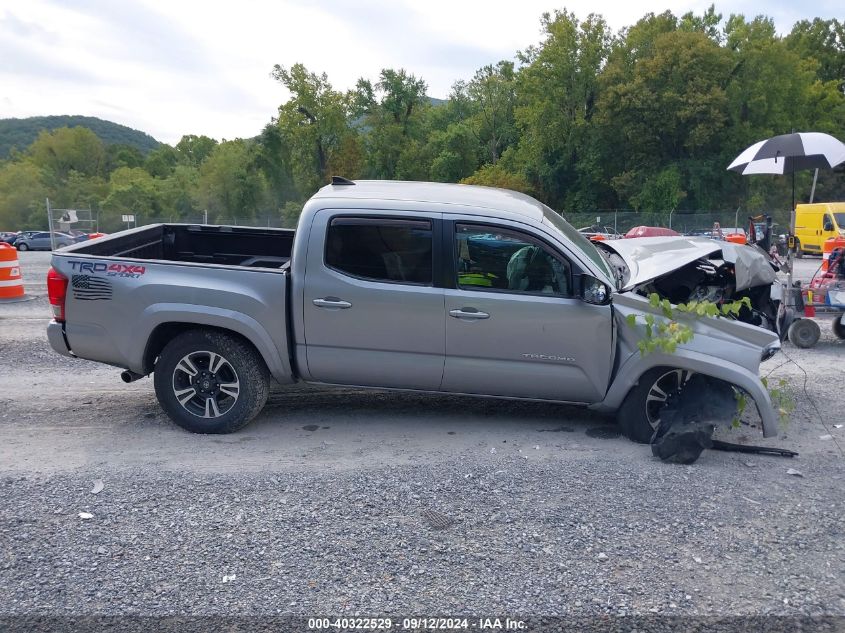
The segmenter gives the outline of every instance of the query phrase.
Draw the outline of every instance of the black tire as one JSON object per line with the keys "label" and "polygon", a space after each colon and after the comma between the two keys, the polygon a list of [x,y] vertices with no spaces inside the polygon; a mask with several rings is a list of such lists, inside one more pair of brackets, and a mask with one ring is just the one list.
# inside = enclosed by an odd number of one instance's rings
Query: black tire
{"label": "black tire", "polygon": [[800,241],[796,239],[795,241],[796,245],[795,252],[795,258],[799,259],[803,259],[804,254],[803,250],[802,250]]}
{"label": "black tire", "polygon": [[252,346],[237,337],[213,330],[200,329],[182,333],[169,342],[162,352],[155,366],[154,377],[155,390],[159,403],[174,423],[190,432],[206,434],[222,434],[235,432],[247,424],[260,412],[267,400],[269,389],[269,372],[262,358]]}
{"label": "black tire", "polygon": [[28,245],[24,243],[25,244],[18,244],[17,246],[17,250],[20,251],[25,251],[29,250],[29,249]]}
{"label": "black tire", "polygon": [[845,317],[845,315],[838,315],[834,320],[832,324],[832,329],[835,336],[840,339],[845,339],[845,325],[842,323],[841,318]]}
{"label": "black tire", "polygon": [[649,399],[650,394],[655,395],[651,389],[656,386],[661,389],[667,398],[671,392],[676,391],[692,376],[694,372],[668,367],[657,367],[648,371],[641,376],[637,384],[631,389],[617,412],[617,420],[621,433],[634,442],[645,444],[649,444],[659,423],[659,413],[665,403],[665,399]]}
{"label": "black tire", "polygon": [[819,340],[821,333],[820,327],[814,320],[806,318],[801,318],[792,322],[788,331],[788,337],[791,343],[797,347],[802,348],[812,348]]}

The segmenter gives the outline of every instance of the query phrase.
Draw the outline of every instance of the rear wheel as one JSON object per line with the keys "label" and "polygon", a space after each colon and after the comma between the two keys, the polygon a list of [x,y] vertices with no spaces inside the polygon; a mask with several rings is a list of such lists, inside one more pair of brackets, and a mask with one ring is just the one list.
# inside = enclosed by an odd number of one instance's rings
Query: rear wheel
{"label": "rear wheel", "polygon": [[845,318],[845,314],[839,316],[833,321],[832,328],[833,332],[836,337],[840,339],[845,339],[845,324],[843,324],[842,319]]}
{"label": "rear wheel", "polygon": [[817,343],[820,337],[821,333],[819,325],[811,319],[805,318],[801,318],[794,321],[790,326],[788,332],[788,337],[794,346],[801,348],[811,348]]}
{"label": "rear wheel", "polygon": [[176,424],[192,432],[213,434],[230,433],[240,429],[256,416],[266,402],[269,389],[269,373],[262,358],[254,348],[236,337],[212,330],[195,330],[181,334],[168,343],[155,366],[154,382],[157,397],[162,407]]}
{"label": "rear wheel", "polygon": [[617,419],[621,432],[627,437],[636,443],[649,443],[660,421],[660,414],[670,395],[679,391],[693,375],[691,371],[666,367],[658,367],[650,370],[641,376],[637,385],[632,388],[617,413]]}

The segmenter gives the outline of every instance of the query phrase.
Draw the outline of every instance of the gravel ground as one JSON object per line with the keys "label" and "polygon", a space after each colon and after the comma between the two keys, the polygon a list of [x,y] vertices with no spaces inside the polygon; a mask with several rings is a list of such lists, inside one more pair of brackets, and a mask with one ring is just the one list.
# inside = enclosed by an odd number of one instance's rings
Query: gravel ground
{"label": "gravel ground", "polygon": [[[662,464],[645,448],[620,438],[610,419],[565,406],[306,387],[276,390],[260,418],[237,435],[219,437],[190,435],[173,426],[157,406],[150,379],[124,386],[116,369],[52,354],[43,334],[48,311],[42,283],[50,254],[23,253],[21,260],[30,301],[0,306],[0,530],[0,615],[318,615],[448,615],[453,613],[585,616],[630,614],[692,617],[829,615],[845,624],[844,431],[832,425],[842,423],[843,345],[823,322],[823,340],[810,351],[787,346],[763,368],[787,380],[798,407],[781,437],[764,441],[754,427],[724,434],[726,439],[793,448],[802,454],[794,459],[709,451],[692,467]],[[819,264],[811,258],[798,263],[808,270]],[[104,483],[102,492],[91,494],[95,479]]]}

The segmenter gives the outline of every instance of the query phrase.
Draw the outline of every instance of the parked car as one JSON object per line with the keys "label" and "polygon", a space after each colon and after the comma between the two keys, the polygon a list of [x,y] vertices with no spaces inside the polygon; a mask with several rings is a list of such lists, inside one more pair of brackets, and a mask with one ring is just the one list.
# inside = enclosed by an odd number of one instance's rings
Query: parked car
{"label": "parked car", "polygon": [[[33,234],[20,236],[15,243],[16,248],[20,251],[35,250],[52,250],[52,244],[49,232],[38,232]],[[61,248],[68,246],[75,243],[75,238],[67,233],[54,232],[56,247]]]}
{"label": "parked car", "polygon": [[98,232],[87,232],[79,230],[72,230],[68,233],[73,237],[75,243],[83,242],[90,239],[94,239],[102,237],[109,234]]}
{"label": "parked car", "polygon": [[[716,226],[708,229],[695,229],[687,232],[686,235],[692,237],[703,237],[716,240],[725,240],[732,236],[732,241],[737,241],[737,243],[744,243],[747,236],[745,228],[739,227],[722,227]],[[740,236],[743,239],[739,240]]]}
{"label": "parked car", "polygon": [[[736,387],[757,404],[766,438],[778,433],[778,417],[758,374],[760,363],[780,349],[778,334],[733,319],[690,319],[695,336],[671,354],[641,355],[636,344],[645,335],[645,316],[662,314],[638,291],[692,264],[688,257],[668,256],[659,238],[608,241],[601,244],[630,246],[614,254],[593,244],[555,212],[527,195],[490,188],[434,183],[334,180],[306,202],[296,230],[164,223],[132,229],[53,253],[47,289],[54,316],[46,332],[55,352],[118,366],[126,383],[153,374],[157,400],[175,423],[195,433],[230,433],[242,427],[264,407],[271,379],[283,385],[304,382],[575,403],[616,415],[624,434],[636,441],[649,442],[668,396],[678,391],[694,371]],[[697,258],[715,243],[692,244]]]}
{"label": "parked car", "polygon": [[655,237],[662,236],[680,236],[678,232],[668,228],[663,227],[643,226],[637,226],[629,230],[624,236],[626,238]]}
{"label": "parked car", "polygon": [[711,238],[712,234],[712,228],[700,228],[698,229],[693,229],[685,233],[686,236],[695,237],[700,237]]}
{"label": "parked car", "polygon": [[17,237],[17,233],[15,232],[7,232],[3,231],[5,232],[0,232],[0,242],[4,242],[8,243],[9,241],[10,240]]}
{"label": "parked car", "polygon": [[40,231],[18,231],[3,239],[7,243],[11,245],[15,245],[18,239],[19,239],[23,236],[31,237]]}
{"label": "parked car", "polygon": [[598,241],[618,239],[624,237],[612,227],[606,226],[593,225],[588,227],[583,227],[577,230],[591,241]]}

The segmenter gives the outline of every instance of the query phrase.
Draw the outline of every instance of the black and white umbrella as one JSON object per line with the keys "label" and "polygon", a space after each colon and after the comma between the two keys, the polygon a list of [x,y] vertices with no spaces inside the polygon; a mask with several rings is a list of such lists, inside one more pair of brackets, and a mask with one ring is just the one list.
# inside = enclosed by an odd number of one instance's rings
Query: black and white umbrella
{"label": "black and white umbrella", "polygon": [[794,172],[811,169],[830,169],[845,161],[845,144],[831,135],[815,132],[806,132],[780,135],[754,144],[746,149],[726,168],[744,175],[765,174],[792,174],[792,208],[795,209]]}
{"label": "black and white umbrella", "polygon": [[745,150],[729,165],[728,169],[744,175],[761,174],[786,174],[809,169],[829,169],[845,161],[845,144],[834,137],[824,133],[808,132],[781,135],[756,143]]}
{"label": "black and white umbrella", "polygon": [[[845,144],[829,134],[811,132],[779,135],[754,144],[746,149],[726,168],[744,175],[765,174],[792,174],[792,205],[789,233],[794,233],[795,189],[795,171],[812,169],[829,169],[845,162]],[[786,288],[792,288],[792,250],[789,251]],[[792,308],[799,304],[791,291],[782,305]],[[790,326],[791,314],[785,321],[785,327]]]}

